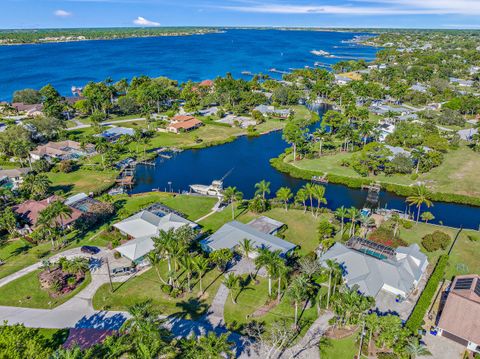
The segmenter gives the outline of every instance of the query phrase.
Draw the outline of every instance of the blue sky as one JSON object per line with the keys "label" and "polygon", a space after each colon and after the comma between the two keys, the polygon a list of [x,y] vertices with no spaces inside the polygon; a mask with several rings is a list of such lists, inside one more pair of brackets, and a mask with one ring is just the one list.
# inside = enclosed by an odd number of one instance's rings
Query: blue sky
{"label": "blue sky", "polygon": [[480,0],[268,0],[264,1],[252,0],[0,0],[0,28],[104,27],[125,26],[304,26],[333,27],[396,27],[419,28],[480,28]]}

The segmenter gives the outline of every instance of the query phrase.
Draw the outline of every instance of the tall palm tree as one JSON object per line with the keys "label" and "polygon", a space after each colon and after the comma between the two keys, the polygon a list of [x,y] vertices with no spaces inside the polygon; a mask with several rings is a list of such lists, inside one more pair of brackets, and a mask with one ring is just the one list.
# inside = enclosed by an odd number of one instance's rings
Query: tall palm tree
{"label": "tall palm tree", "polygon": [[347,210],[343,205],[335,210],[335,216],[338,218],[340,218],[341,224],[341,235],[343,238],[344,225],[345,219],[348,213],[347,214]]}
{"label": "tall palm tree", "polygon": [[176,240],[176,237],[174,229],[170,229],[167,231],[161,230],[157,237],[152,238],[154,243],[155,251],[163,257],[167,259],[168,268],[169,276],[169,284],[173,283],[172,282],[172,263],[171,265],[172,251],[173,244]]}
{"label": "tall palm tree", "polygon": [[284,203],[285,207],[285,211],[288,211],[288,202],[293,196],[292,192],[291,192],[290,188],[286,187],[281,187],[276,193],[276,198]]}
{"label": "tall palm tree", "polygon": [[188,255],[187,255],[180,257],[180,261],[179,259],[180,264],[185,271],[186,272],[187,282],[188,291],[191,292],[191,280],[192,274],[195,269],[195,265],[194,261],[192,257]]}
{"label": "tall palm tree", "polygon": [[60,220],[62,231],[64,230],[64,222],[67,218],[71,218],[73,212],[72,208],[67,205],[65,205],[62,201],[58,200],[56,200],[49,205],[52,209],[53,214],[52,215],[56,220]]}
{"label": "tall palm tree", "polygon": [[310,208],[313,216],[313,200],[314,196],[313,196],[315,189],[314,191],[314,186],[316,186],[312,183],[307,183],[305,186],[306,193],[307,193],[309,198],[310,204]]}
{"label": "tall palm tree", "polygon": [[393,223],[393,234],[394,238],[395,238],[398,232],[399,227],[401,222],[401,218],[399,214],[399,213],[394,212],[391,217],[391,219]]}
{"label": "tall palm tree", "polygon": [[229,288],[230,294],[230,296],[233,304],[237,304],[236,303],[235,297],[233,292],[239,289],[239,280],[240,278],[233,273],[229,273],[229,274],[225,276],[223,283],[228,290]]}
{"label": "tall palm tree", "polygon": [[312,189],[313,191],[312,196],[316,199],[317,203],[317,208],[315,214],[317,217],[320,209],[320,205],[322,204],[326,204],[327,202],[324,196],[325,192],[325,187],[320,185],[314,185]]}
{"label": "tall palm tree", "polygon": [[427,187],[424,185],[419,185],[414,187],[414,195],[410,196],[406,198],[406,202],[409,203],[410,206],[415,205],[417,208],[417,217],[416,222],[418,223],[420,218],[421,210],[422,205],[424,204],[429,208],[434,205],[433,204],[428,198],[428,194],[429,194]]}
{"label": "tall palm tree", "polygon": [[101,154],[102,164],[103,169],[105,170],[105,153],[108,152],[108,151],[110,147],[109,143],[105,140],[99,140],[95,145],[95,151]]}
{"label": "tall palm tree", "polygon": [[250,254],[255,250],[251,239],[244,238],[242,242],[240,242],[240,248],[244,257],[247,258],[249,258]]}
{"label": "tall palm tree", "polygon": [[199,278],[200,293],[202,296],[204,292],[203,289],[203,282],[202,284],[203,277],[209,268],[210,263],[208,259],[204,257],[200,256],[199,256],[194,260],[195,270],[197,271]]}
{"label": "tall palm tree", "polygon": [[268,290],[269,296],[272,296],[272,278],[275,274],[276,266],[282,261],[283,261],[280,257],[280,251],[271,251],[267,248],[262,248],[258,250],[258,255],[255,260],[255,264],[258,270],[263,267],[266,269],[268,277]]}
{"label": "tall palm tree", "polygon": [[228,334],[224,333],[217,336],[212,330],[205,336],[200,337],[198,341],[198,349],[196,352],[196,357],[198,357],[199,353],[205,353],[200,357],[211,358],[230,358],[234,356],[232,350],[233,344],[228,341]]}
{"label": "tall palm tree", "polygon": [[154,251],[152,251],[147,254],[147,257],[149,261],[151,266],[154,267],[156,272],[159,279],[162,283],[167,284],[163,279],[160,274],[158,267],[158,265],[160,262],[160,258],[156,252]]}
{"label": "tall palm tree", "polygon": [[360,212],[357,208],[353,207],[352,207],[347,210],[348,218],[350,218],[351,222],[350,233],[349,232],[350,236],[351,236],[355,235],[355,231],[356,223],[360,215]]}
{"label": "tall palm tree", "polygon": [[424,148],[422,147],[417,147],[413,149],[411,153],[412,154],[412,158],[416,161],[416,169],[415,173],[418,174],[421,163],[424,158],[426,154],[426,152]]}
{"label": "tall palm tree", "polygon": [[419,339],[412,339],[410,340],[409,340],[405,348],[407,354],[409,354],[410,358],[414,359],[420,356],[432,356],[431,352],[427,349],[425,345],[421,344],[418,340]]}
{"label": "tall palm tree", "polygon": [[335,285],[337,277],[341,276],[341,269],[339,265],[335,261],[331,260],[327,260],[326,262],[327,266],[326,270],[328,271],[329,279],[328,283],[327,304],[327,308],[329,308],[330,303],[330,299],[333,294],[335,294],[335,288],[332,292],[332,281]]}
{"label": "tall palm tree", "polygon": [[282,279],[285,279],[289,271],[289,269],[284,261],[282,260],[283,261],[278,261],[275,268],[275,275],[277,278],[277,302],[280,302],[281,297],[281,293]]}
{"label": "tall palm tree", "polygon": [[296,203],[300,203],[303,205],[304,209],[304,212],[305,214],[307,209],[306,202],[308,198],[308,194],[305,188],[302,188],[298,190],[295,196],[295,201]]}
{"label": "tall palm tree", "polygon": [[297,276],[293,281],[289,287],[287,291],[288,296],[294,303],[295,310],[294,319],[294,325],[297,329],[298,319],[298,306],[301,301],[307,299],[308,291],[309,284],[305,276]]}
{"label": "tall palm tree", "polygon": [[223,197],[224,195],[224,200],[231,204],[232,218],[233,221],[235,218],[235,202],[240,201],[241,201],[243,197],[243,193],[239,191],[238,191],[236,187],[228,187],[224,190]]}
{"label": "tall palm tree", "polygon": [[265,199],[267,194],[270,194],[270,182],[263,180],[255,184],[255,186],[256,190],[255,195],[260,195]]}

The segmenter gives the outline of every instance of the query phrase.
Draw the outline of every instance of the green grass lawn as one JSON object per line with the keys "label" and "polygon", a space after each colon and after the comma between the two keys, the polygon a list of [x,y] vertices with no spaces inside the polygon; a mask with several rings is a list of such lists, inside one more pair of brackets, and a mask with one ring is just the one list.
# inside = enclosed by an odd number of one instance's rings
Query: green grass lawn
{"label": "green grass lawn", "polygon": [[[93,299],[93,306],[97,309],[122,310],[127,310],[129,306],[142,301],[151,300],[153,305],[161,314],[168,315],[176,314],[183,315],[188,319],[195,318],[205,313],[212,301],[223,279],[223,275],[215,269],[204,275],[203,282],[204,289],[206,293],[202,298],[199,298],[199,283],[198,279],[192,279],[192,293],[186,293],[180,298],[172,298],[161,290],[162,283],[158,277],[155,270],[151,268],[144,273],[124,283],[114,283],[114,292],[111,294],[109,285],[104,285],[98,290]],[[166,262],[159,263],[159,271],[165,281],[168,268]],[[186,279],[185,274],[179,271],[179,281],[186,283]]]}
{"label": "green grass lawn", "polygon": [[[402,175],[398,174],[390,176],[386,176],[382,174],[371,178],[380,182],[404,185],[411,185],[419,181],[425,181],[433,192],[450,193],[476,197],[480,197],[480,167],[478,164],[480,160],[480,154],[473,151],[463,144],[458,150],[452,150],[445,154],[444,162],[439,166],[426,173],[419,175],[418,179],[412,180],[409,175]],[[289,163],[298,168],[317,172],[320,174],[327,173],[356,178],[363,178],[351,168],[341,166],[341,161],[352,157],[353,153],[339,153],[334,155],[326,155],[320,158],[303,160]],[[291,160],[291,156],[287,156],[286,160]]]}
{"label": "green grass lawn", "polygon": [[48,243],[44,243],[36,246],[22,239],[5,242],[0,245],[0,259],[5,262],[0,268],[0,278],[3,278],[18,271],[23,268],[40,261],[43,255],[48,255],[48,254],[52,246]]}
{"label": "green grass lawn", "polygon": [[67,301],[87,286],[91,280],[90,274],[88,272],[84,281],[72,292],[64,296],[54,298],[49,295],[48,291],[41,288],[38,275],[42,270],[37,270],[22,277],[1,287],[0,288],[0,305],[9,306],[14,306],[34,308],[42,308],[46,309],[53,308]]}
{"label": "green grass lawn", "polygon": [[80,169],[69,173],[60,173],[62,172],[55,173],[49,172],[48,176],[52,184],[53,191],[63,190],[65,194],[69,194],[83,192],[87,193],[93,192],[97,192],[100,190],[105,188],[114,183],[117,173],[114,171],[93,171]]}
{"label": "green grass lawn", "polygon": [[342,358],[349,359],[354,358],[355,355],[358,354],[358,344],[356,342],[357,333],[342,339],[332,339],[328,341],[328,344],[323,346],[324,349],[320,348],[321,352],[321,357],[324,359],[338,359]]}

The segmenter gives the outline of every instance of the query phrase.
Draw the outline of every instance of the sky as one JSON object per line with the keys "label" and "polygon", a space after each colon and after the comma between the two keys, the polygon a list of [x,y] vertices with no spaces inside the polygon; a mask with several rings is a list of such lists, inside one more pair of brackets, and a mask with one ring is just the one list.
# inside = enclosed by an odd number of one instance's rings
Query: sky
{"label": "sky", "polygon": [[480,29],[480,0],[267,0],[263,1],[255,0],[0,0],[0,28],[7,29],[30,28],[106,27],[188,26],[271,26],[336,27],[428,28],[453,29],[461,28]]}

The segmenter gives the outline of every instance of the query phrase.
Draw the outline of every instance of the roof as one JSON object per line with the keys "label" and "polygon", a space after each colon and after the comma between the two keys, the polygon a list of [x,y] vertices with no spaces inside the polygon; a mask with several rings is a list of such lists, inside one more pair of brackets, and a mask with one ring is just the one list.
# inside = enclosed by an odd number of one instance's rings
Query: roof
{"label": "roof", "polygon": [[118,127],[112,127],[102,132],[101,136],[106,137],[115,137],[125,135],[133,136],[135,132],[132,128]]}
{"label": "roof", "polygon": [[71,205],[81,201],[85,199],[85,198],[89,198],[87,194],[83,193],[80,193],[69,197],[65,200],[64,204],[69,205]]}
{"label": "roof", "polygon": [[0,170],[0,177],[5,177],[12,178],[21,177],[26,174],[30,172],[30,169],[28,168],[19,168],[17,169],[10,169]]}
{"label": "roof", "polygon": [[248,223],[249,226],[256,229],[261,232],[265,233],[270,234],[277,231],[285,225],[285,224],[281,222],[265,216],[260,217],[253,220]]}
{"label": "roof", "polygon": [[467,140],[467,141],[472,139],[472,136],[478,133],[478,129],[474,128],[469,128],[471,129],[463,129],[458,131],[457,134],[459,135],[462,140]]}
{"label": "roof", "polygon": [[186,122],[191,120],[193,119],[197,119],[193,116],[189,115],[175,115],[171,120],[172,123]]}
{"label": "roof", "polygon": [[210,87],[214,85],[214,81],[210,80],[206,79],[208,80],[204,80],[199,83],[199,86],[206,87]]}
{"label": "roof", "polygon": [[212,250],[227,249],[232,250],[245,239],[251,240],[254,247],[257,248],[268,248],[273,251],[280,250],[283,255],[297,246],[296,245],[269,234],[260,231],[246,224],[241,223],[237,221],[232,221],[225,224],[216,232],[201,243],[207,246]]}
{"label": "roof", "polygon": [[[60,199],[56,196],[51,196],[51,197],[38,201],[32,200],[28,200],[19,205],[13,207],[13,210],[27,221],[33,226],[36,226],[41,211],[47,207],[53,202]],[[68,225],[71,223],[75,222],[78,218],[82,216],[82,212],[72,207],[70,207],[72,210],[71,216],[66,218],[61,221],[59,218],[57,221],[59,224],[60,222],[64,225]]]}
{"label": "roof", "polygon": [[154,242],[151,236],[147,236],[143,237],[140,237],[129,241],[121,246],[117,247],[115,250],[120,253],[125,257],[130,259],[130,260],[134,261],[141,258],[150,252],[155,249]]}
{"label": "roof", "polygon": [[31,151],[32,154],[36,154],[40,156],[45,155],[58,156],[67,155],[70,151],[75,150],[81,150],[81,145],[79,142],[68,140],[64,141],[54,142],[49,142],[44,145],[38,146],[35,150]]}
{"label": "roof", "polygon": [[102,343],[109,336],[115,335],[117,332],[116,330],[108,329],[84,328],[71,328],[68,332],[68,337],[63,346],[65,348],[70,349],[76,346],[78,346],[83,350],[87,349],[97,344]]}
{"label": "roof", "polygon": [[[450,333],[474,343],[480,344],[480,275],[473,274],[469,275],[457,276],[453,282],[451,287],[453,288],[448,295],[438,325],[442,329]],[[459,279],[473,278],[470,288],[462,289],[454,289]],[[479,289],[476,290],[477,285]]]}
{"label": "roof", "polygon": [[413,288],[415,282],[419,281],[425,269],[428,262],[426,255],[421,252],[417,244],[414,244],[409,247],[399,247],[396,251],[396,255],[393,259],[383,260],[374,257],[347,247],[340,243],[336,243],[320,259],[323,264],[327,260],[335,260],[344,270],[343,274],[348,286],[351,287],[358,285],[360,291],[367,295],[376,297],[380,290],[386,285],[407,293]]}
{"label": "roof", "polygon": [[179,129],[184,129],[186,130],[200,126],[203,123],[195,118],[193,118],[191,119],[186,121],[174,123],[169,125],[168,127],[170,128]]}

